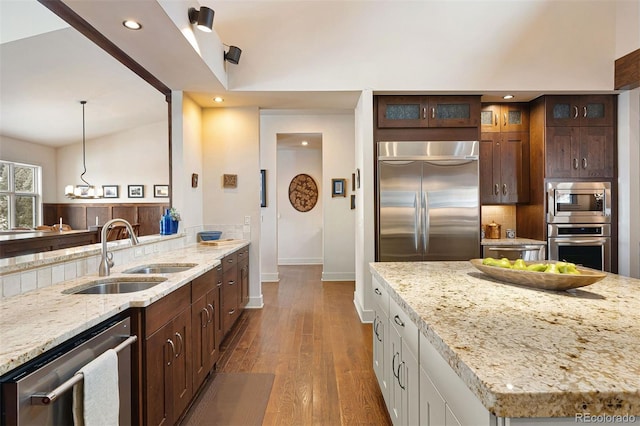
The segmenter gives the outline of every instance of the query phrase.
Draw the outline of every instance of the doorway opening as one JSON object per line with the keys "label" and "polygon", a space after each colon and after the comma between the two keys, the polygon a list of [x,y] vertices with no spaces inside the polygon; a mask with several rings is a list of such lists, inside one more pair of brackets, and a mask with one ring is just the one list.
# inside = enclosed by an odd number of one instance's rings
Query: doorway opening
{"label": "doorway opening", "polygon": [[323,219],[322,186],[322,133],[285,133],[277,135],[277,239],[277,253],[278,265],[298,265],[323,264]]}

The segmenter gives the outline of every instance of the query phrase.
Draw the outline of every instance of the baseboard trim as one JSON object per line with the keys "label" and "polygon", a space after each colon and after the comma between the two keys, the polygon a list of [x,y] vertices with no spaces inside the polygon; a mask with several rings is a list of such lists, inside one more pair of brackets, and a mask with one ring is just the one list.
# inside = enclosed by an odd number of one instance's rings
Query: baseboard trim
{"label": "baseboard trim", "polygon": [[324,272],[323,270],[322,274],[321,281],[355,281],[355,272]]}
{"label": "baseboard trim", "polygon": [[358,299],[354,297],[353,302],[359,317],[362,323],[373,323],[373,320],[375,316],[373,310],[365,310],[359,303]]}
{"label": "baseboard trim", "polygon": [[283,258],[278,260],[278,265],[285,265],[283,266],[292,265],[314,265],[323,264],[323,258]]}
{"label": "baseboard trim", "polygon": [[262,294],[258,297],[251,297],[250,296],[248,304],[244,307],[247,309],[261,309],[265,306],[264,305],[263,295]]}
{"label": "baseboard trim", "polygon": [[262,273],[261,276],[261,282],[279,282],[280,280],[279,276],[279,272],[274,272],[276,273]]}

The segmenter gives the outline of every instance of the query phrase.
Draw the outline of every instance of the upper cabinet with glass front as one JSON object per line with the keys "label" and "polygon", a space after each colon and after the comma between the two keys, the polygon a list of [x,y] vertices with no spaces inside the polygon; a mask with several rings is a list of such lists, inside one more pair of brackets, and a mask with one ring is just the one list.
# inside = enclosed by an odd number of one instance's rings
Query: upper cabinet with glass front
{"label": "upper cabinet with glass front", "polygon": [[613,126],[614,110],[613,95],[592,95],[558,96],[547,96],[546,122],[546,126]]}
{"label": "upper cabinet with glass front", "polygon": [[378,110],[377,123],[379,128],[415,128],[438,127],[475,127],[479,126],[480,108],[480,96],[378,96]]}
{"label": "upper cabinet with glass front", "polygon": [[529,132],[529,108],[527,103],[503,103],[501,104],[482,104],[481,117],[481,132]]}

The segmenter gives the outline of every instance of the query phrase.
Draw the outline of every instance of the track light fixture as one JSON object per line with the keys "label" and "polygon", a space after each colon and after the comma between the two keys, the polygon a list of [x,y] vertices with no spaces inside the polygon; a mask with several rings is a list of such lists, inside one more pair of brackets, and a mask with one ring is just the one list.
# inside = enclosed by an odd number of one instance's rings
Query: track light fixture
{"label": "track light fixture", "polygon": [[241,49],[235,46],[227,46],[229,47],[228,51],[224,53],[224,59],[229,62],[233,64],[238,64],[239,62],[242,51]]}
{"label": "track light fixture", "polygon": [[189,8],[188,13],[189,20],[191,24],[196,24],[197,28],[205,32],[211,32],[213,28],[214,10],[203,6],[198,10],[194,8]]}

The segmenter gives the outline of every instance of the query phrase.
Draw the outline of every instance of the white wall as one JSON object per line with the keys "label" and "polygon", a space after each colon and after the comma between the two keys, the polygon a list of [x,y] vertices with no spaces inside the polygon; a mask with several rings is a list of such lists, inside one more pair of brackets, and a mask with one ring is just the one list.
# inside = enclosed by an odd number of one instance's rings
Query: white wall
{"label": "white wall", "polygon": [[288,195],[288,188],[291,181],[297,174],[304,173],[310,176],[315,180],[319,194],[323,194],[322,157],[322,149],[309,149],[303,148],[278,148],[277,157],[277,186],[270,188],[277,193],[277,209],[278,265],[305,264],[323,264],[323,198],[319,197],[317,203],[314,208],[306,212],[299,212],[291,205]]}
{"label": "white wall", "polygon": [[[169,185],[169,163],[168,126],[165,120],[103,137],[86,141],[86,170],[85,179],[93,185],[119,185],[119,197],[101,200],[103,202],[126,202],[146,203],[165,202],[167,198],[154,198],[154,185]],[[56,149],[57,175],[56,186],[56,202],[65,203],[101,202],[94,200],[70,200],[64,197],[64,186],[71,184],[83,184],[79,177],[83,170],[82,157],[82,143],[77,143]],[[128,185],[144,185],[144,198],[128,198]]]}
{"label": "white wall", "polygon": [[[259,114],[258,108],[204,108],[202,112],[202,149],[203,169],[201,178],[203,197],[203,226],[220,225],[240,225],[244,227],[243,232],[245,238],[251,240],[250,253],[250,299],[248,307],[259,307],[263,306],[260,277],[260,167]],[[237,188],[223,188],[223,174],[237,174]],[[250,225],[244,224],[247,217]]]}
{"label": "white wall", "polygon": [[[354,117],[352,113],[338,114],[320,114],[309,111],[292,112],[282,111],[276,112],[262,113],[260,119],[261,169],[276,170],[277,133],[322,133],[322,181],[323,225],[324,229],[323,246],[323,268],[322,279],[326,281],[351,280],[355,279],[355,210],[350,210],[351,175],[355,170],[354,145]],[[274,192],[268,190],[268,207],[262,209],[262,220],[264,229],[262,233],[261,246],[263,260],[262,267],[269,280],[277,279],[277,216]],[[348,197],[335,198],[331,197],[331,178],[347,178]],[[274,173],[267,173],[269,188],[273,188],[276,183]]]}
{"label": "white wall", "polygon": [[[616,36],[616,2],[596,0],[588,1],[527,0],[515,1],[493,0],[460,0],[398,1],[283,1],[215,1],[213,7],[226,21],[216,23],[216,29],[223,39],[232,33],[234,44],[243,47],[242,64],[229,73],[229,89],[248,90],[360,90],[367,88],[378,90],[419,90],[464,92],[495,90],[610,90],[613,79],[612,63]],[[224,26],[259,19],[259,25],[245,25],[240,32]],[[264,27],[272,29],[265,34]]]}
{"label": "white wall", "polygon": [[[184,229],[187,233],[187,241],[195,242],[196,233],[202,229],[203,219],[203,153],[202,130],[202,109],[190,97],[182,94],[182,125],[180,133],[181,143],[173,139],[172,143],[175,147],[173,158],[173,204],[181,213]],[[198,174],[198,186],[194,189],[191,184],[191,177],[193,173]],[[173,98],[172,103],[178,101]]]}
{"label": "white wall", "polygon": [[44,203],[51,203],[56,202],[57,193],[64,193],[64,188],[60,188],[55,185],[57,178],[56,154],[54,148],[11,138],[0,135],[0,159],[8,161],[17,162],[35,165],[42,167],[42,181],[43,185],[42,192]]}
{"label": "white wall", "polygon": [[361,320],[368,322],[373,321],[371,279],[369,268],[369,263],[375,261],[375,233],[374,229],[375,219],[374,208],[375,196],[374,189],[373,108],[373,94],[371,90],[364,90],[361,95],[355,113],[356,142],[355,146],[356,166],[360,171],[361,187],[356,189],[356,224],[355,228],[356,272],[356,279],[354,295],[354,303]]}

